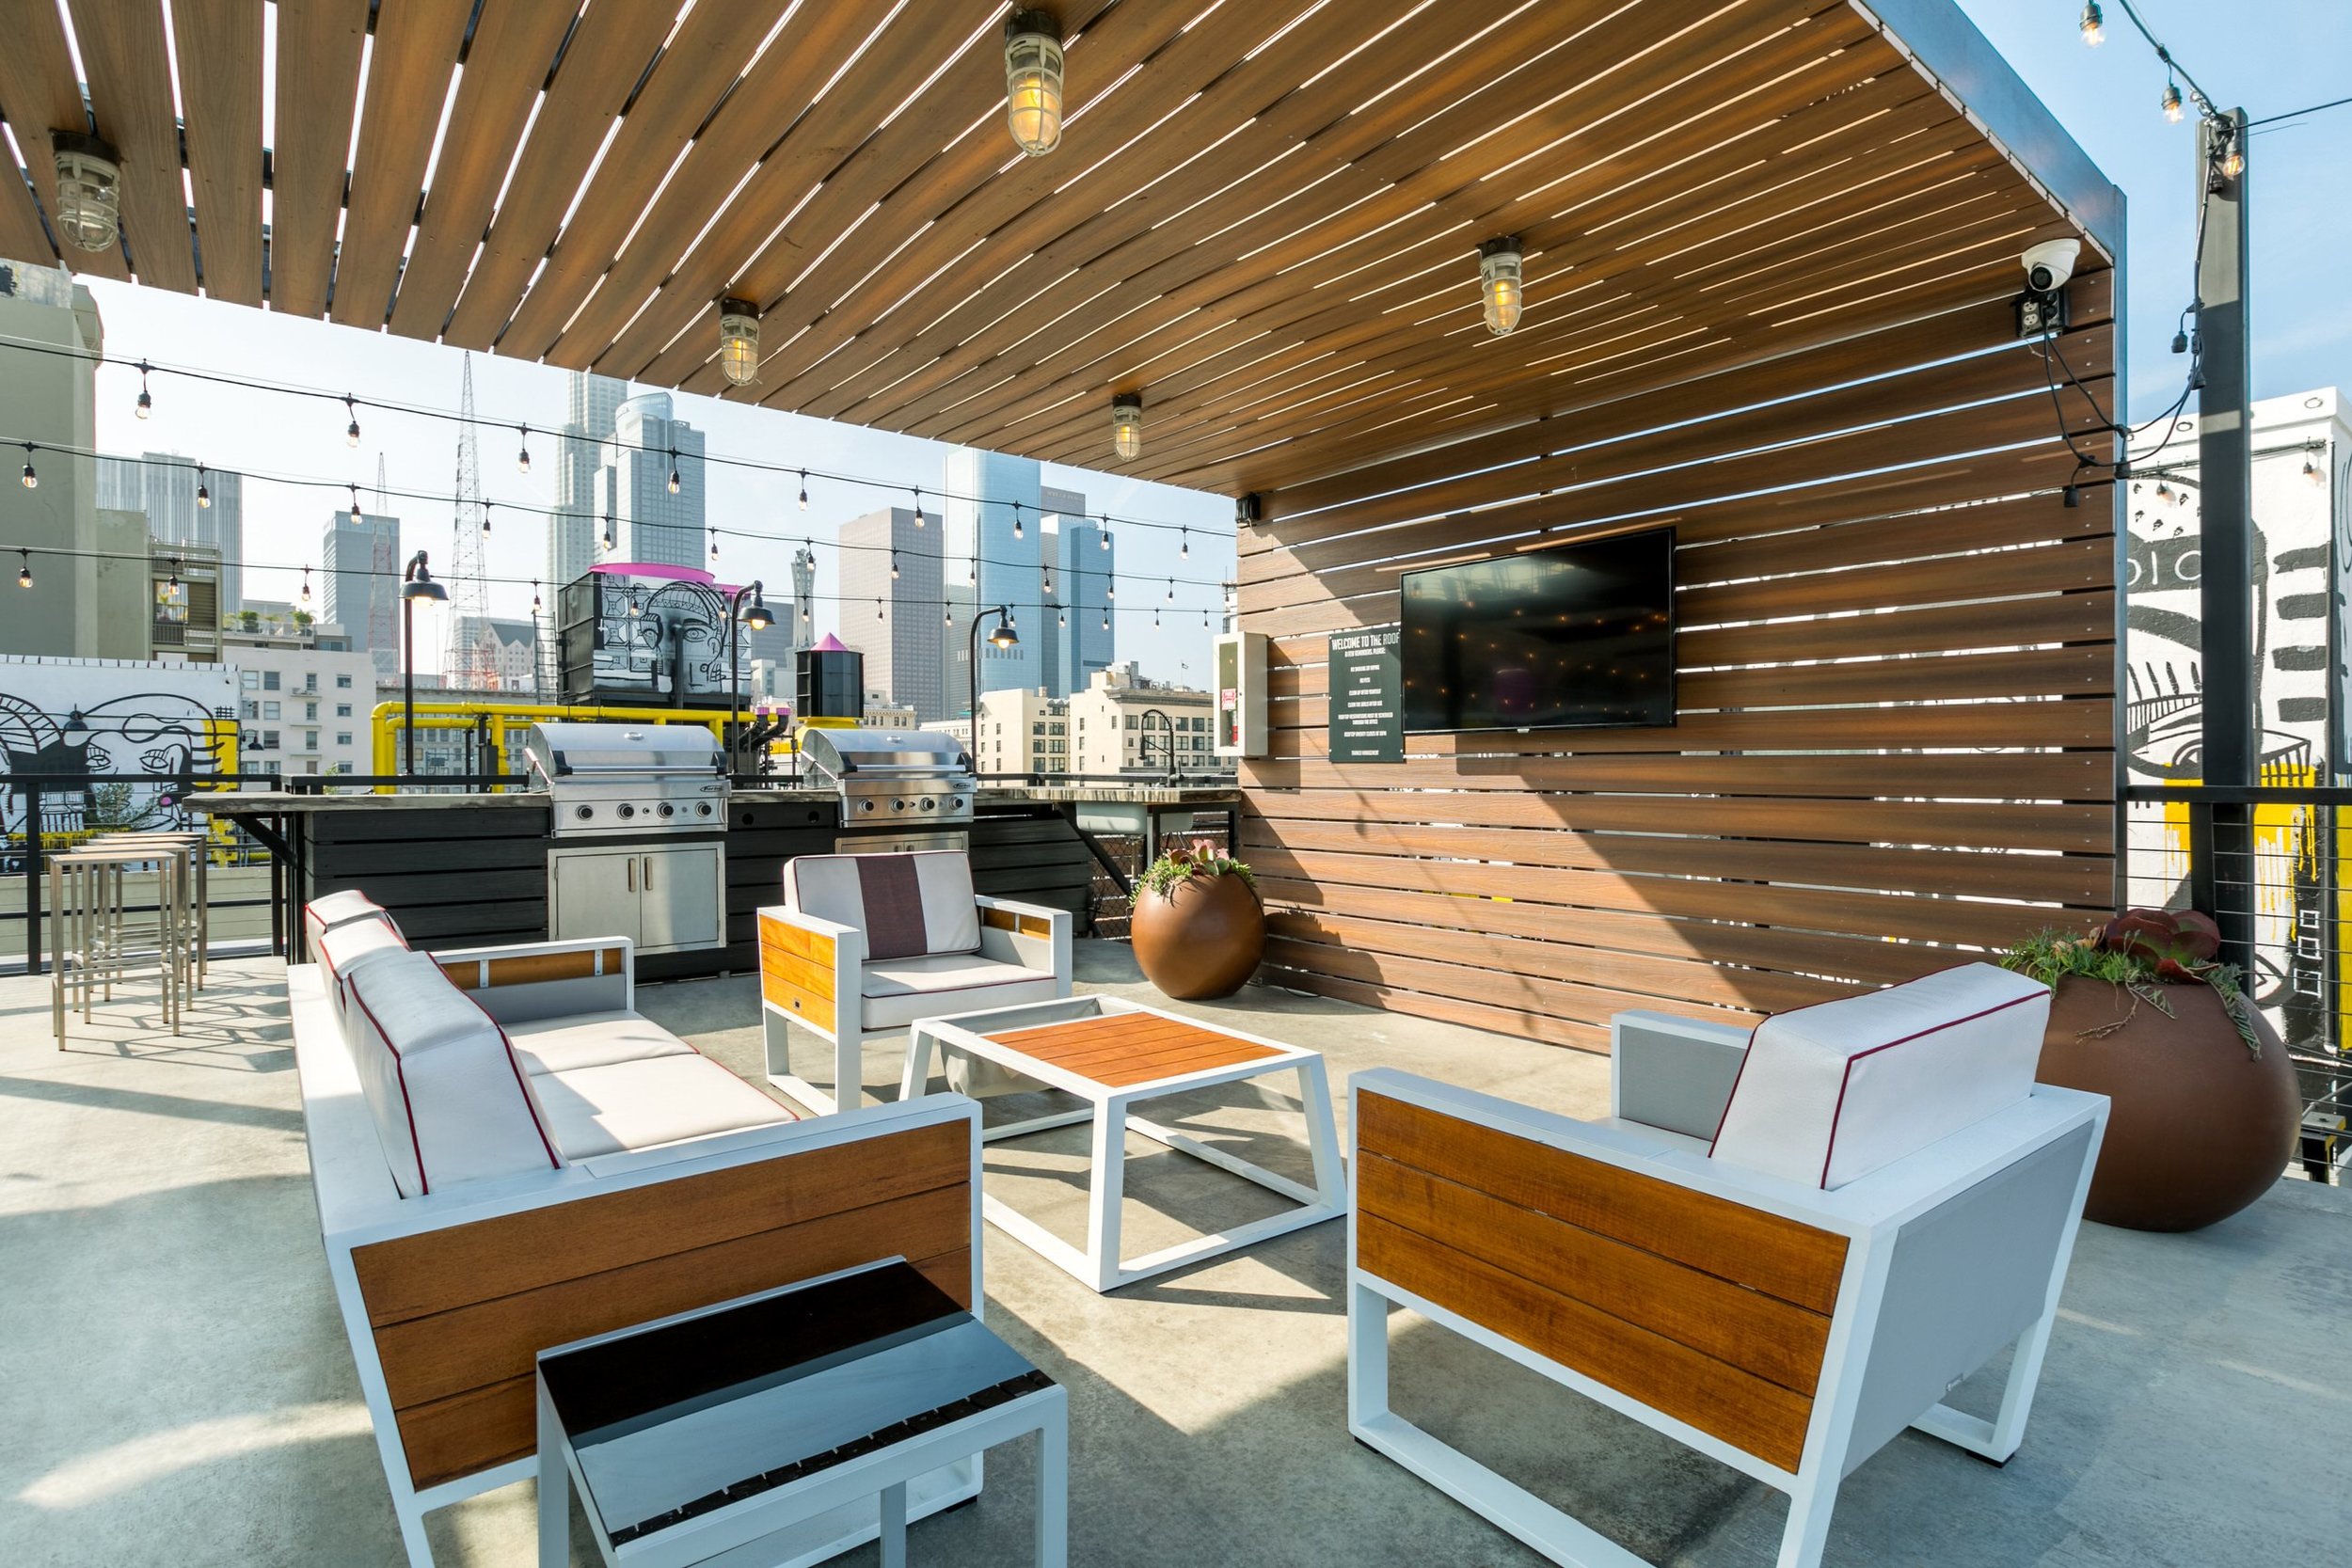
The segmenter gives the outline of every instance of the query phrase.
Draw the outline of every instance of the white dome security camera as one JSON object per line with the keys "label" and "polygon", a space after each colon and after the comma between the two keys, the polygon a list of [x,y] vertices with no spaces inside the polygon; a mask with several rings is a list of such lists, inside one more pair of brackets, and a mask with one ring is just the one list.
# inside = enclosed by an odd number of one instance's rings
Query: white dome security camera
{"label": "white dome security camera", "polygon": [[2071,277],[2081,249],[2080,242],[2073,239],[2058,239],[2039,243],[2026,249],[2021,259],[2027,277],[2028,287],[2037,293],[2046,293],[2063,286]]}

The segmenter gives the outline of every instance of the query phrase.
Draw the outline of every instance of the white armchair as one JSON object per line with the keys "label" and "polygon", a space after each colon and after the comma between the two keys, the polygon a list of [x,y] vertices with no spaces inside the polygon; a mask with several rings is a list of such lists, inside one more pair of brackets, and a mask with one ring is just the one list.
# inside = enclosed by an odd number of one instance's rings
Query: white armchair
{"label": "white armchair", "polygon": [[[1839,1481],[1908,1427],[2003,1463],[2020,1444],[2108,1107],[2104,1098],[2031,1082],[2049,999],[2040,983],[1979,963],[1767,1021],[1751,1038],[1650,1015],[1621,1015],[1613,1033],[1618,1115],[1590,1123],[1383,1069],[1350,1082],[1349,1421],[1353,1434],[1557,1561],[1595,1568],[1635,1568],[1640,1560],[1585,1525],[1410,1423],[1388,1406],[1389,1308],[1400,1305],[1789,1496],[1779,1568],[1818,1565]],[[1962,1379],[2014,1344],[1997,1412],[1986,1419],[1941,1402]]]}
{"label": "white armchair", "polygon": [[[976,895],[968,858],[958,850],[898,854],[801,856],[786,863],[783,906],[758,910],[763,1022],[771,1081],[820,1114],[861,1104],[863,1045],[905,1033],[917,1019],[1068,997],[1071,993],[1073,920],[1068,911]],[[834,1062],[831,1089],[814,1085],[791,1069],[790,1034],[797,1025],[831,1043]]]}

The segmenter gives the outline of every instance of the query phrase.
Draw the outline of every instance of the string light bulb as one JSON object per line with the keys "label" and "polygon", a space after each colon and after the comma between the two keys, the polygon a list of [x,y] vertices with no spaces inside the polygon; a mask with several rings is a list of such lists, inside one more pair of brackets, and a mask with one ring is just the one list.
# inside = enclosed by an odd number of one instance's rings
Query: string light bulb
{"label": "string light bulb", "polygon": [[2302,474],[2306,481],[2316,487],[2326,487],[2328,483],[2327,470],[2318,463],[2314,454],[2307,452],[2301,467]]}
{"label": "string light bulb", "polygon": [[922,492],[918,486],[913,492],[914,503],[914,525],[919,529],[926,526],[926,518],[922,503]]}
{"label": "string light bulb", "polygon": [[21,564],[17,582],[20,589],[30,589],[35,586],[30,565],[29,549],[20,548]]}
{"label": "string light bulb", "polygon": [[1142,399],[1139,393],[1115,394],[1111,408],[1114,452],[1120,460],[1132,461],[1138,457],[1142,449]]}
{"label": "string light bulb", "polygon": [[894,546],[890,554],[890,572],[891,579],[895,581],[900,578],[900,570],[898,552]]}
{"label": "string light bulb", "polygon": [[807,489],[807,470],[799,470],[800,487],[798,499],[798,509],[803,512],[808,511],[809,499]]}
{"label": "string light bulb", "polygon": [[720,552],[718,536],[715,528],[712,531],[709,546],[709,558],[714,563],[718,561]]}
{"label": "string light bulb", "polygon": [[1059,611],[1057,618],[1059,627],[1064,629],[1068,627],[1069,622],[1066,609]]}
{"label": "string light bulb", "polygon": [[674,448],[670,452],[671,466],[667,481],[667,492],[674,496],[680,492],[681,482],[677,465],[677,455]]}
{"label": "string light bulb", "polygon": [[1168,602],[1173,603],[1174,594],[1174,581],[1171,577],[1168,580],[1168,586],[1166,597]]}
{"label": "string light bulb", "polygon": [[310,583],[310,569],[306,565],[302,570],[302,578],[298,601],[305,606],[312,602],[312,594]]}
{"label": "string light bulb", "polygon": [[141,377],[140,388],[135,406],[135,416],[143,421],[151,418],[152,403],[148,385],[149,364],[142,359],[139,366]]}
{"label": "string light bulb", "polygon": [[486,539],[492,532],[492,511],[495,503],[485,502],[481,529],[482,535]]}
{"label": "string light bulb", "polygon": [[1106,513],[1101,519],[1101,524],[1098,533],[1098,547],[1103,552],[1107,553],[1111,547],[1111,538]]}
{"label": "string light bulb", "polygon": [[1189,541],[1188,527],[1182,531],[1180,546],[1180,558],[1188,561],[1189,557]]}
{"label": "string light bulb", "polygon": [[1479,245],[1479,269],[1484,322],[1489,333],[1496,336],[1507,335],[1519,325],[1523,304],[1523,253],[1520,242],[1515,235],[1489,239]]}
{"label": "string light bulb", "polygon": [[24,445],[27,457],[21,473],[21,483],[24,488],[29,490],[38,488],[39,478],[31,459],[34,449],[33,443],[27,441]]}
{"label": "string light bulb", "polygon": [[726,380],[737,387],[755,385],[759,361],[760,325],[758,309],[750,301],[728,295],[719,300],[719,365]]}
{"label": "string light bulb", "polygon": [[360,443],[361,436],[359,424],[356,416],[356,400],[352,394],[345,394],[343,398],[350,419],[346,432],[346,446],[356,449]]}
{"label": "string light bulb", "polygon": [[532,583],[533,591],[533,596],[532,602],[532,610],[534,616],[541,612],[543,608],[541,594],[541,586],[538,579],[533,579]]}
{"label": "string light bulb", "polygon": [[1012,138],[1025,155],[1035,158],[1053,152],[1062,135],[1064,57],[1057,19],[1048,10],[1025,8],[1012,11],[1007,20],[1005,49],[1008,125]]}
{"label": "string light bulb", "polygon": [[879,595],[876,599],[876,618],[878,622],[885,619],[883,604],[883,600]]}
{"label": "string light bulb", "polygon": [[1111,628],[1111,624],[1107,609],[1106,608],[1102,616],[1101,628],[1107,633]]}
{"label": "string light bulb", "polygon": [[181,558],[174,557],[171,571],[167,578],[167,586],[168,590],[177,593],[182,586],[179,575]]}
{"label": "string light bulb", "polygon": [[628,616],[634,618],[643,616],[644,608],[638,596],[633,592],[627,600],[626,612]]}
{"label": "string light bulb", "polygon": [[1115,601],[1116,595],[1116,587],[1115,578],[1106,577],[1105,587],[1105,594],[1106,600]]}
{"label": "string light bulb", "polygon": [[1023,512],[1021,502],[1013,502],[1013,519],[1012,535],[1015,540],[1025,539]]}
{"label": "string light bulb", "polygon": [[2247,162],[2243,150],[2233,134],[2228,142],[2227,149],[2220,161],[2220,169],[2224,176],[2231,179],[2236,179],[2244,173]]}
{"label": "string light bulb", "polygon": [[351,494],[351,502],[349,512],[350,521],[355,528],[362,523],[362,512],[357,486],[355,483],[350,486]]}
{"label": "string light bulb", "polygon": [[977,581],[977,560],[976,556],[967,562],[967,583],[976,585]]}
{"label": "string light bulb", "polygon": [[532,470],[532,461],[528,447],[529,426],[526,424],[519,427],[520,435],[520,447],[518,451],[517,466],[518,472],[528,476]]}
{"label": "string light bulb", "polygon": [[199,509],[209,509],[211,505],[209,490],[205,482],[207,470],[203,465],[198,464],[197,470],[199,481],[197,491],[197,504]]}
{"label": "string light bulb", "polygon": [[2183,118],[2183,99],[2176,83],[2169,79],[2160,101],[2160,107],[2168,122],[2178,123]]}
{"label": "string light bulb", "polygon": [[613,529],[613,519],[609,513],[604,517],[603,531],[599,540],[599,548],[604,551],[612,551],[615,546],[615,540]]}
{"label": "string light bulb", "polygon": [[2086,45],[2095,47],[2105,41],[2104,16],[2097,0],[2087,0],[2080,15],[2078,25]]}

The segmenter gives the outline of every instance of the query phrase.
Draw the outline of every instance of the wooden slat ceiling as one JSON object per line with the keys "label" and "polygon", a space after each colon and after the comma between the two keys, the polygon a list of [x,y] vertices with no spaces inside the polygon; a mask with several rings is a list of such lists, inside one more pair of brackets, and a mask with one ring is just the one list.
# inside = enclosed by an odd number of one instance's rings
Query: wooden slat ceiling
{"label": "wooden slat ceiling", "polygon": [[[47,257],[38,212],[55,209],[49,132],[94,127],[124,154],[123,247],[72,265],[168,288],[931,436],[1112,469],[1106,408],[1115,390],[1145,395],[1146,453],[1127,472],[1230,493],[1287,488],[1375,457],[1523,423],[2012,293],[2022,245],[2077,229],[1848,0],[1546,0],[1472,8],[1424,0],[1063,0],[1069,111],[1062,147],[1043,160],[1019,157],[1003,127],[1000,0],[906,0],[857,7],[809,0],[183,0],[168,13],[155,0],[67,0],[72,49],[55,0],[0,0],[0,105],[31,181],[0,180],[0,246]],[[1478,323],[1474,247],[1506,231],[1525,238],[1528,313],[1517,335],[1493,341]],[[715,370],[715,298],[746,295],[764,308],[762,384],[730,389]],[[263,81],[264,28],[275,39],[276,80]]]}

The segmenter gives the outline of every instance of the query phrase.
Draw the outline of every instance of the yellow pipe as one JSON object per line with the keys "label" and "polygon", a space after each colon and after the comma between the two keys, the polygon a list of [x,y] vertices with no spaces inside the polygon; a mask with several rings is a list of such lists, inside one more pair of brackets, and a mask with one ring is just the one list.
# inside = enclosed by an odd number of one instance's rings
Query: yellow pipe
{"label": "yellow pipe", "polygon": [[[414,705],[418,729],[470,730],[483,714],[490,717],[491,740],[501,757],[512,758],[514,752],[508,734],[542,721],[570,721],[613,722],[690,723],[704,727],[723,743],[726,714],[671,707],[526,704],[419,703]],[[372,709],[373,768],[377,774],[397,774],[404,704],[388,701]],[[796,745],[787,738],[770,744],[771,752],[790,756]],[[391,785],[377,785],[377,793],[391,793]]]}

